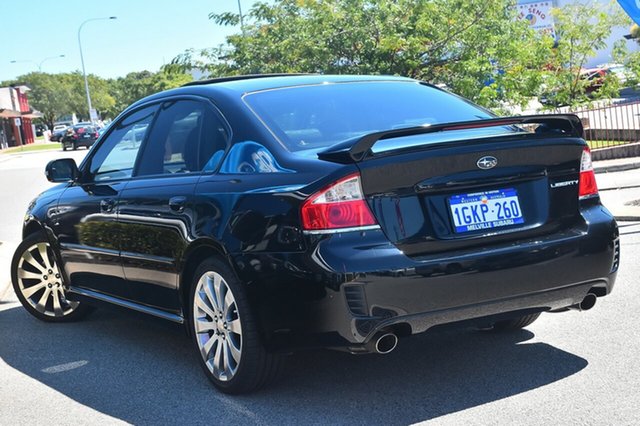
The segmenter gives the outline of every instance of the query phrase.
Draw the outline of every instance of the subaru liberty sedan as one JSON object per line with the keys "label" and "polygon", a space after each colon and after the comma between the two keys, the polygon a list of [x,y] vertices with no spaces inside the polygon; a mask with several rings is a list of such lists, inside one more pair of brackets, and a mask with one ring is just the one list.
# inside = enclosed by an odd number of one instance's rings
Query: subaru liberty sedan
{"label": "subaru liberty sedan", "polygon": [[406,78],[379,76],[267,75],[234,77],[196,82],[137,101],[118,117],[78,166],[71,158],[52,161],[45,170],[48,180],[60,183],[30,203],[24,220],[23,239],[12,262],[13,287],[28,313],[46,322],[63,322],[81,319],[99,305],[130,309],[185,325],[206,376],[224,393],[242,393],[258,389],[278,376],[286,353],[304,348],[326,348],[358,354],[391,352],[400,340],[442,324],[461,323],[497,330],[512,330],[530,325],[541,313],[588,309],[613,289],[619,262],[618,226],[601,202],[580,120],[572,115],[497,117],[461,98],[426,83]]}

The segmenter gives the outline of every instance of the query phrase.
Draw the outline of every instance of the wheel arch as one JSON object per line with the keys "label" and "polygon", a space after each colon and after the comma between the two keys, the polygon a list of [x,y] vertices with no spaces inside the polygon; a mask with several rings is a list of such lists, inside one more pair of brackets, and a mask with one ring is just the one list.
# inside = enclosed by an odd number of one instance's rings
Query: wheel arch
{"label": "wheel arch", "polygon": [[[186,250],[181,263],[179,278],[179,289],[180,305],[182,308],[185,319],[190,314],[189,307],[189,302],[190,284],[193,278],[196,267],[207,258],[216,257],[224,261],[235,271],[233,265],[228,261],[228,257],[226,251],[223,246],[214,240],[207,239],[197,241],[191,244]],[[188,333],[192,331],[187,327]]]}
{"label": "wheel arch", "polygon": [[23,227],[22,238],[23,240],[28,237],[34,234],[39,233],[46,234],[44,227],[37,221],[38,220],[32,219]]}

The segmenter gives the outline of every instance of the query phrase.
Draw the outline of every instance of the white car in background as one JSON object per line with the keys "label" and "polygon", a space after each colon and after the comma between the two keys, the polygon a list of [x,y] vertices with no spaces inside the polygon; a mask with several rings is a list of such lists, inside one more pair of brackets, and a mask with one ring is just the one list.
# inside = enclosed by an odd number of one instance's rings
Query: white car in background
{"label": "white car in background", "polygon": [[622,64],[616,63],[606,63],[596,66],[603,70],[607,73],[612,73],[617,78],[619,82],[621,87],[626,87],[626,83],[628,79],[629,69]]}

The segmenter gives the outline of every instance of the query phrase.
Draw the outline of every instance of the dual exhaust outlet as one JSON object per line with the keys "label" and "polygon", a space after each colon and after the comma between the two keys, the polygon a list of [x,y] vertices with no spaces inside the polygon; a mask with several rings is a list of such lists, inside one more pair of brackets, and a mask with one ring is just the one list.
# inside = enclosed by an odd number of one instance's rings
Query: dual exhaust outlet
{"label": "dual exhaust outlet", "polygon": [[[387,354],[393,351],[397,347],[398,337],[393,332],[384,332],[384,331],[376,334],[365,346],[368,351],[380,354]],[[586,311],[594,307],[598,297],[592,293],[588,293],[580,303],[570,306],[569,309],[581,311]]]}

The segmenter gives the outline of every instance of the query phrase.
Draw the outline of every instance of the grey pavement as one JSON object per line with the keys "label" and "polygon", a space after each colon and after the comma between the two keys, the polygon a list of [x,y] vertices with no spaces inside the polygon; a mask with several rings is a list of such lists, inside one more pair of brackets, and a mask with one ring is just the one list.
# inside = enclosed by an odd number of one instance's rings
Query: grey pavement
{"label": "grey pavement", "polygon": [[425,422],[440,425],[530,425],[551,424],[584,425],[640,425],[640,371],[637,367],[637,355],[640,351],[640,288],[636,284],[640,269],[640,223],[622,226],[622,259],[616,289],[589,311],[545,314],[526,330],[503,334],[445,329],[401,340],[397,350],[386,356],[359,356],[327,351],[311,351],[289,356],[283,380],[256,394],[232,397],[216,393],[202,373],[189,340],[178,326],[132,314],[99,310],[84,321],[70,324],[44,324],[29,316],[12,296],[0,306],[0,424],[56,425],[61,424],[116,424],[165,425],[176,424],[343,425],[402,425]]}
{"label": "grey pavement", "polygon": [[640,207],[631,205],[629,203],[640,200],[640,158],[635,157],[631,158],[608,160],[594,162],[594,169],[596,172],[596,179],[600,192],[600,196],[604,205],[609,209],[619,222],[632,221],[640,221]]}

